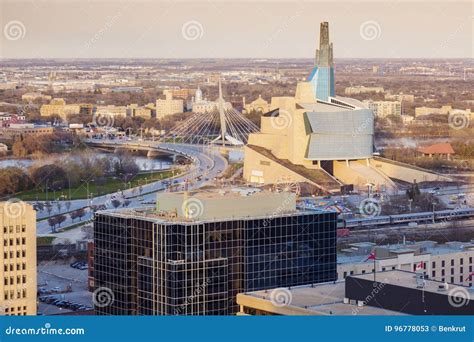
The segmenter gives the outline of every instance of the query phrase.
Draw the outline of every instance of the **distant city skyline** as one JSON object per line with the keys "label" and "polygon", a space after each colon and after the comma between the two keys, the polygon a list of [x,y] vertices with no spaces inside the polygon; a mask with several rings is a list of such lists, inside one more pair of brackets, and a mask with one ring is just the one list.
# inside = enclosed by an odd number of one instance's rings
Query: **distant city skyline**
{"label": "distant city skyline", "polygon": [[473,58],[473,7],[471,2],[447,1],[438,2],[428,1],[409,2],[405,1],[336,1],[332,2],[310,1],[251,2],[209,1],[92,1],[82,2],[78,1],[0,0],[0,19],[1,25],[0,58],[225,58],[314,58],[314,50],[318,43],[319,22],[328,21],[330,27],[335,59],[352,58]]}

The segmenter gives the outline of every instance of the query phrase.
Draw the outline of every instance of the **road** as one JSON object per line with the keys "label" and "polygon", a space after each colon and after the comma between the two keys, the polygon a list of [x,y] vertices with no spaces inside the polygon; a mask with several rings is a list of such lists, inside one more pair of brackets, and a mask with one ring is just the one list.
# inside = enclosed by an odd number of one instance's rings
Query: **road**
{"label": "road", "polygon": [[[221,156],[217,149],[195,145],[164,143],[154,143],[154,146],[169,150],[187,156],[193,160],[191,167],[185,174],[173,178],[171,182],[178,185],[188,182],[188,189],[195,189],[213,181],[213,179],[223,172],[227,166],[227,160]],[[138,188],[127,189],[122,192],[95,197],[89,200],[85,199],[71,201],[69,210],[63,204],[59,210],[54,204],[51,215],[56,215],[81,208],[86,207],[86,213],[80,222],[77,218],[74,222],[66,213],[66,219],[61,225],[61,229],[87,220],[92,219],[92,212],[87,208],[91,205],[104,205],[109,209],[113,209],[112,200],[115,198],[122,201],[125,198],[131,201],[127,208],[151,205],[155,201],[156,193],[167,189],[166,185],[159,181],[142,186],[144,195],[139,196]],[[42,220],[37,222],[37,235],[42,236],[51,234],[51,228],[47,220]],[[44,210],[36,215],[38,220],[49,216],[49,213]],[[115,142],[120,145],[123,142]],[[107,140],[103,143],[110,143]],[[196,179],[200,176],[200,180]]]}

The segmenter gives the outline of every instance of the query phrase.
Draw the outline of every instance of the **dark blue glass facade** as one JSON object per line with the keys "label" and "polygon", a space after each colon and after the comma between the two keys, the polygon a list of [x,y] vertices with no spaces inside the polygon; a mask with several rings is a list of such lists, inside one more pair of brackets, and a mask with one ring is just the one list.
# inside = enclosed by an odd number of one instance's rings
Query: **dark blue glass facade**
{"label": "dark blue glass facade", "polygon": [[96,215],[94,225],[95,247],[94,251],[95,287],[107,287],[115,294],[115,302],[103,307],[95,307],[98,315],[228,315],[237,313],[236,295],[242,292],[331,281],[336,280],[336,230],[337,214],[330,212],[298,212],[271,218],[246,218],[223,221],[210,221],[181,223],[157,222],[140,216],[119,217],[104,212]]}

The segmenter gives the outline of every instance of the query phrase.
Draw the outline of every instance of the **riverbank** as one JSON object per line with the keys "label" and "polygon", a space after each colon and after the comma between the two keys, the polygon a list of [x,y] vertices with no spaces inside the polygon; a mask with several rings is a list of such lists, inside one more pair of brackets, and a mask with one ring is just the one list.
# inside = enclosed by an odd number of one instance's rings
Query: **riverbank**
{"label": "riverbank", "polygon": [[[95,197],[117,192],[123,190],[131,188],[135,188],[154,182],[160,181],[173,176],[173,170],[162,170],[164,171],[145,172],[137,174],[130,182],[126,182],[114,176],[107,177],[102,184],[95,184],[94,182],[84,183],[76,187],[67,188],[56,191],[45,191],[42,189],[32,189],[15,195],[16,198],[26,201],[51,201],[60,199],[69,200],[87,199],[88,197]],[[139,190],[137,190],[137,195],[139,194]]]}

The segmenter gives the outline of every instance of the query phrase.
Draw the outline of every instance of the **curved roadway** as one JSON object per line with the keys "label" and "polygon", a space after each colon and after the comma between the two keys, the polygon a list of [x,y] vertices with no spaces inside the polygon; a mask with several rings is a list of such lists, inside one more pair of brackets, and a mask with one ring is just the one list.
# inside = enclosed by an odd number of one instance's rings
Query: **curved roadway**
{"label": "curved roadway", "polygon": [[[139,142],[121,141],[93,140],[94,143],[112,144],[117,145],[135,143],[173,152],[190,158],[194,161],[189,171],[168,181],[174,184],[183,184],[187,181],[188,189],[193,189],[198,188],[211,181],[227,168],[227,160],[221,156],[216,147],[197,145],[162,143],[156,143],[147,141]],[[131,201],[128,207],[150,206],[155,201],[156,193],[166,190],[166,185],[161,181],[143,185],[143,195],[140,197],[137,188],[124,190],[120,194],[116,193],[99,196],[91,199],[72,200],[69,210],[66,209],[64,203],[59,211],[54,204],[51,216],[52,216],[92,205],[104,205],[109,209],[113,208],[111,202],[114,197],[122,201],[125,198]],[[37,221],[37,235],[39,236],[51,234],[51,228],[48,223],[48,219]],[[66,214],[66,219],[61,225],[61,229],[81,222],[77,219],[73,222],[68,214]],[[86,214],[82,217],[81,221],[89,220],[92,216],[92,212],[86,208]],[[37,219],[42,219],[49,216],[46,210],[37,213]]]}

